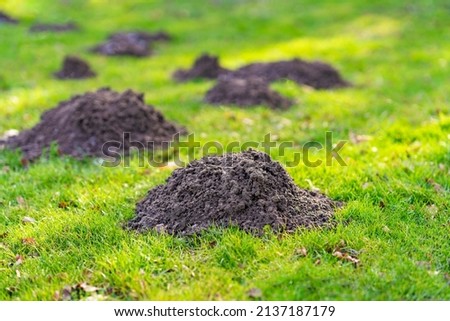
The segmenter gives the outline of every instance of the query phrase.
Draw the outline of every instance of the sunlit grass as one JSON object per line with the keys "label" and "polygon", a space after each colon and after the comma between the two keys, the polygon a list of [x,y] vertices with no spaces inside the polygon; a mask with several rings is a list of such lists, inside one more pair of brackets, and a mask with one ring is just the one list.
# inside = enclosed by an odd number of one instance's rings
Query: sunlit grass
{"label": "sunlit grass", "polygon": [[[41,113],[76,94],[106,86],[120,91],[129,88],[144,92],[146,101],[162,111],[170,119],[185,125],[200,142],[217,141],[224,145],[233,141],[261,141],[269,131],[279,141],[293,141],[296,147],[283,156],[273,150],[271,156],[286,165],[308,140],[325,141],[325,131],[332,131],[335,140],[348,140],[341,154],[347,165],[286,168],[296,183],[303,188],[315,187],[346,204],[336,215],[334,228],[303,231],[290,235],[256,237],[235,229],[213,230],[193,238],[181,238],[149,233],[142,235],[123,230],[123,224],[133,216],[135,203],[151,188],[164,182],[173,168],[139,167],[137,159],[132,159],[130,167],[103,168],[93,159],[79,161],[54,155],[23,168],[18,153],[0,150],[0,300],[60,300],[63,288],[85,282],[98,288],[97,293],[104,299],[191,299],[199,300],[248,299],[247,291],[254,287],[261,288],[264,299],[285,300],[348,299],[352,300],[401,299],[415,300],[450,299],[449,191],[450,187],[449,43],[448,12],[445,1],[404,3],[396,1],[304,2],[298,1],[222,1],[156,2],[128,1],[112,5],[110,1],[0,1],[0,8],[23,20],[19,26],[0,26],[0,134],[9,129],[26,129],[37,123]],[[354,87],[332,91],[315,91],[290,82],[279,82],[271,86],[297,102],[289,111],[275,111],[262,107],[243,109],[227,106],[211,106],[202,102],[203,95],[214,82],[201,80],[182,84],[172,82],[171,73],[178,68],[190,66],[194,58],[203,52],[219,55],[224,67],[235,68],[250,62],[298,58],[327,61],[337,67]],[[175,36],[173,42],[156,45],[154,55],[144,59],[98,56],[87,52],[91,46],[101,41],[110,33],[121,30],[166,30]],[[90,62],[99,77],[83,81],[56,81],[51,76],[66,54],[78,54]],[[76,21],[83,29],[79,32],[60,34],[28,34],[27,29],[34,21],[45,22]],[[361,263],[356,267],[333,256],[333,251],[343,245],[356,252]],[[72,299],[84,299],[93,293],[72,293]],[[326,153],[322,149],[310,156],[322,160]],[[22,223],[24,217],[32,217],[35,223]],[[306,248],[307,256],[298,255],[301,248]],[[355,140],[358,134],[366,138],[362,141]]]}

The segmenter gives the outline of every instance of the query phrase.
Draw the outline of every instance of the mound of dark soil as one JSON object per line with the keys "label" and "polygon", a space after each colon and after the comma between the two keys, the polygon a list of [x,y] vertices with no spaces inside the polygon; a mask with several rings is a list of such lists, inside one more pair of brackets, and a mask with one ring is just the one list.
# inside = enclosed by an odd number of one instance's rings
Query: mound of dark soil
{"label": "mound of dark soil", "polygon": [[225,104],[229,104],[244,107],[259,105],[265,105],[275,109],[284,109],[290,107],[293,103],[293,102],[270,89],[268,83],[260,78],[254,77],[238,78],[226,76],[222,76],[218,80],[217,84],[207,92],[204,98],[205,102],[218,105]]}
{"label": "mound of dark soil", "polygon": [[294,59],[289,61],[283,61],[267,63],[255,63],[244,66],[231,73],[235,77],[241,78],[252,77],[259,77],[268,82],[279,81],[277,80],[287,79],[318,89],[325,89],[345,87],[351,85],[343,79],[337,70],[328,64],[321,62],[308,62],[298,59]]}
{"label": "mound of dark soil", "polygon": [[109,36],[108,40],[124,37],[130,37],[132,38],[150,42],[163,41],[170,41],[172,38],[169,34],[163,31],[160,31],[152,33],[146,32],[137,31],[135,32],[118,32],[113,34]]}
{"label": "mound of dark soil", "polygon": [[[130,133],[130,141],[125,140],[122,147],[125,153],[129,153],[131,142],[140,142],[147,148],[147,142],[154,142],[154,146],[159,146],[164,142],[171,141],[176,133],[185,133],[185,129],[164,119],[163,115],[152,107],[145,105],[144,95],[129,90],[119,93],[106,88],[94,92],[90,92],[72,97],[70,100],[62,102],[56,107],[44,113],[41,117],[41,121],[34,128],[22,132],[18,135],[7,140],[6,145],[10,148],[21,148],[25,159],[33,159],[41,155],[42,150],[57,142],[60,154],[71,155],[75,157],[92,156],[103,156],[106,152],[101,150],[104,143],[110,141],[122,142],[124,133]],[[120,143],[111,146],[119,149]]]}
{"label": "mound of dark soil", "polygon": [[91,70],[91,68],[87,62],[77,57],[73,56],[65,56],[61,70],[55,73],[54,76],[59,79],[81,79],[95,77],[96,73]]}
{"label": "mound of dark soil", "polygon": [[92,51],[104,55],[117,55],[146,56],[151,53],[151,46],[154,42],[161,41],[167,41],[171,39],[170,35],[164,32],[149,33],[143,32],[121,32],[110,35],[106,42],[99,45],[93,48]]}
{"label": "mound of dark soil", "polygon": [[13,24],[17,24],[18,22],[18,20],[11,17],[2,11],[0,11],[0,24],[3,23]]}
{"label": "mound of dark soil", "polygon": [[35,24],[31,26],[29,31],[33,33],[42,32],[65,32],[74,31],[79,29],[77,25],[75,23],[69,22],[70,23],[60,24]]}
{"label": "mound of dark soil", "polygon": [[230,71],[220,66],[218,57],[214,56],[211,56],[207,54],[203,54],[195,60],[194,65],[189,70],[183,69],[179,69],[173,74],[173,78],[177,81],[181,82],[199,78],[216,79],[220,76],[225,74]]}
{"label": "mound of dark soil", "polygon": [[185,168],[175,170],[165,183],[150,190],[146,197],[137,204],[136,215],[128,224],[129,228],[143,231],[154,229],[172,234],[190,235],[201,231],[213,225],[224,227],[235,225],[249,232],[261,232],[265,226],[270,226],[273,230],[292,232],[299,227],[312,227],[326,224],[339,204],[319,193],[299,188],[280,164],[271,160],[267,154],[251,150],[245,152],[220,156],[210,156],[191,163]]}

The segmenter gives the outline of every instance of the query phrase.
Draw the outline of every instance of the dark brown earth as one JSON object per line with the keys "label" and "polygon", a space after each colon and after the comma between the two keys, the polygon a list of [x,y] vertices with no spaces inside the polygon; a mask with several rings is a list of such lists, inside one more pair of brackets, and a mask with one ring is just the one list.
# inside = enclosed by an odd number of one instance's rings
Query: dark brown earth
{"label": "dark brown earth", "polygon": [[11,17],[4,12],[2,11],[0,11],[0,23],[17,24],[18,22],[18,20]]}
{"label": "dark brown earth", "polygon": [[270,89],[268,83],[260,78],[254,77],[238,78],[225,75],[219,78],[216,85],[206,93],[204,100],[208,103],[218,105],[227,104],[245,107],[259,105],[265,105],[275,109],[285,109],[291,106],[293,102]]}
{"label": "dark brown earth", "polygon": [[294,81],[300,84],[309,86],[318,89],[324,89],[339,88],[349,86],[350,84],[342,78],[338,71],[330,65],[322,62],[308,62],[298,59],[294,59],[289,61],[282,61],[266,63],[255,63],[244,66],[231,73],[231,75],[238,78],[253,77],[259,77],[268,82],[271,82],[286,79]]}
{"label": "dark brown earth", "polygon": [[271,160],[267,154],[252,150],[240,153],[206,157],[191,163],[185,168],[175,170],[165,183],[150,190],[145,198],[137,204],[135,217],[128,223],[128,227],[140,231],[154,230],[181,235],[191,235],[202,231],[214,225],[222,227],[237,226],[246,231],[261,233],[266,225],[277,231],[293,232],[300,227],[309,228],[326,224],[332,216],[335,208],[340,204],[319,193],[299,188],[280,164]]}
{"label": "dark brown earth", "polygon": [[70,23],[60,24],[36,24],[32,26],[31,26],[29,31],[33,33],[42,32],[65,32],[74,31],[79,29],[77,25],[75,23],[69,22]]}
{"label": "dark brown earth", "polygon": [[83,60],[78,57],[72,56],[65,56],[62,67],[60,71],[54,73],[54,76],[59,79],[82,79],[94,77],[96,76],[96,73],[91,70],[91,68],[87,62]]}
{"label": "dark brown earth", "polygon": [[183,69],[179,69],[173,74],[173,78],[177,81],[183,82],[186,81],[199,78],[216,79],[220,76],[230,72],[230,71],[220,66],[218,57],[214,56],[211,56],[207,54],[203,54],[195,60],[194,65],[189,70]]}
{"label": "dark brown earth", "polygon": [[163,41],[168,41],[172,38],[170,35],[164,32],[149,33],[145,32],[121,32],[110,35],[107,41],[92,48],[92,51],[104,55],[127,55],[140,57],[147,56],[151,53],[151,46],[154,42]]}
{"label": "dark brown earth", "polygon": [[34,127],[8,139],[5,146],[14,149],[21,149],[25,159],[30,160],[40,156],[44,149],[48,148],[53,143],[57,143],[59,153],[78,157],[111,155],[106,151],[102,151],[103,144],[109,141],[117,141],[112,145],[117,153],[124,133],[130,133],[130,140],[125,140],[122,147],[126,155],[130,150],[130,146],[140,148],[135,142],[140,142],[147,148],[147,142],[153,142],[155,147],[161,146],[163,142],[172,141],[175,133],[186,133],[184,128],[165,120],[162,114],[151,106],[145,104],[143,94],[128,90],[121,93],[113,91],[107,88],[103,88],[94,92],[90,92],[72,97],[70,100],[61,102],[58,106],[44,113],[41,117],[41,121]]}

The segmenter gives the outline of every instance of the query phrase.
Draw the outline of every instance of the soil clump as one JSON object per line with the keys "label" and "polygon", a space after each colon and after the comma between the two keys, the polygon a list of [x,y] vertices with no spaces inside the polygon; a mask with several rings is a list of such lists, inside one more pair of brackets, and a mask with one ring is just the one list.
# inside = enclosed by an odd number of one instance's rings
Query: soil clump
{"label": "soil clump", "polygon": [[107,41],[94,47],[91,51],[104,55],[113,56],[117,56],[126,55],[140,57],[151,55],[151,46],[156,42],[171,40],[171,36],[164,32],[149,33],[147,32],[119,32],[109,36]]}
{"label": "soil clump", "polygon": [[143,200],[137,204],[135,217],[128,222],[128,228],[142,231],[155,230],[171,234],[188,235],[198,233],[212,226],[226,227],[236,226],[248,232],[262,233],[265,227],[269,226],[276,232],[292,232],[301,227],[308,228],[326,225],[333,215],[335,208],[341,205],[320,193],[299,188],[281,165],[270,158],[267,154],[253,150],[220,156],[210,156],[191,162],[186,168],[176,169],[164,184],[151,189]]}
{"label": "soil clump", "polygon": [[65,56],[64,60],[60,71],[54,73],[54,76],[59,79],[82,79],[95,77],[96,73],[92,70],[89,64],[85,61],[78,57],[72,56]]}
{"label": "soil clump", "polygon": [[255,77],[238,78],[226,75],[219,78],[215,86],[208,91],[205,96],[204,101],[211,104],[218,105],[228,104],[242,107],[246,107],[258,105],[263,105],[268,106],[274,109],[288,109],[293,103],[292,101],[282,96],[277,92],[271,89],[270,88],[268,83],[261,78]]}
{"label": "soil clump", "polygon": [[[175,134],[185,134],[186,130],[182,127],[166,120],[162,114],[153,107],[145,104],[143,94],[128,90],[120,93],[105,87],[96,91],[74,96],[69,100],[61,102],[58,106],[43,113],[40,122],[32,128],[21,132],[16,136],[7,139],[6,146],[11,149],[21,149],[24,159],[31,160],[38,157],[53,144],[57,144],[59,154],[70,155],[77,158],[88,156],[110,156],[119,153],[128,154],[132,146],[139,149],[162,147],[163,143],[172,141]],[[124,135],[130,137],[124,139]]]}
{"label": "soil clump", "polygon": [[190,80],[201,78],[208,79],[216,79],[220,76],[226,74],[230,71],[220,66],[218,57],[209,55],[207,54],[203,54],[196,59],[193,65],[190,69],[180,69],[176,71],[173,75],[173,77],[176,81],[183,82]]}

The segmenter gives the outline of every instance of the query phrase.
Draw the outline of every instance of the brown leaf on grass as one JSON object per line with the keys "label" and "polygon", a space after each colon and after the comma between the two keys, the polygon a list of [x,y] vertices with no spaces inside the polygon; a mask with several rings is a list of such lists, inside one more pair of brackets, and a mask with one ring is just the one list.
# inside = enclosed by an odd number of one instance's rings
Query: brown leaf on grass
{"label": "brown leaf on grass", "polygon": [[35,223],[36,221],[35,219],[31,217],[26,216],[22,218],[22,223],[26,224],[27,223]]}
{"label": "brown leaf on grass", "polygon": [[295,251],[295,255],[301,257],[306,257],[307,255],[307,249],[303,247],[301,248],[297,248]]}
{"label": "brown leaf on grass", "polygon": [[450,273],[446,273],[445,272],[444,277],[446,280],[449,286],[450,284]]}
{"label": "brown leaf on grass", "polygon": [[365,190],[373,186],[373,183],[369,182],[365,182],[362,186],[362,189]]}
{"label": "brown leaf on grass", "polygon": [[35,258],[40,257],[40,254],[38,252],[34,251],[30,253],[29,256],[31,258]]}
{"label": "brown leaf on grass", "polygon": [[57,292],[56,290],[53,296],[53,300],[55,301],[59,301],[61,300],[61,296],[60,291],[57,290]]}
{"label": "brown leaf on grass", "polygon": [[26,202],[24,198],[22,196],[18,196],[16,199],[16,200],[19,205],[19,206],[23,207],[26,206]]}
{"label": "brown leaf on grass", "polygon": [[15,264],[18,265],[22,264],[24,260],[24,257],[21,255],[16,255],[15,260]]}
{"label": "brown leaf on grass", "polygon": [[66,201],[62,201],[58,203],[58,208],[65,209],[69,206],[69,203],[65,202]]}
{"label": "brown leaf on grass", "polygon": [[425,180],[428,184],[432,186],[437,193],[442,193],[446,190],[444,188],[433,179],[431,178],[429,178]]}
{"label": "brown leaf on grass", "polygon": [[6,290],[9,294],[13,294],[18,291],[18,288],[14,286],[10,286],[12,287],[7,287]]}
{"label": "brown leaf on grass", "polygon": [[22,158],[21,161],[22,166],[26,168],[29,166],[30,161],[28,159],[24,158]]}
{"label": "brown leaf on grass", "polygon": [[71,286],[65,286],[62,291],[62,300],[65,301],[69,301],[71,300],[71,296],[72,288]]}
{"label": "brown leaf on grass", "polygon": [[79,284],[75,287],[79,288],[88,293],[92,292],[96,292],[98,289],[97,287],[90,285],[89,285],[84,282]]}
{"label": "brown leaf on grass", "polygon": [[425,210],[426,216],[430,219],[435,219],[436,215],[437,215],[439,210],[437,206],[434,204],[432,204],[427,206],[426,205]]}
{"label": "brown leaf on grass", "polygon": [[335,245],[331,244],[327,244],[325,249],[326,249],[327,252],[332,253],[336,251],[339,251],[344,252],[344,250],[342,249],[346,248],[346,241],[342,239]]}
{"label": "brown leaf on grass", "polygon": [[251,288],[247,293],[248,297],[255,299],[260,299],[262,296],[262,291],[258,288]]}
{"label": "brown leaf on grass", "polygon": [[314,262],[315,263],[313,264],[317,266],[321,264],[321,259],[320,258],[318,259]]}
{"label": "brown leaf on grass", "polygon": [[356,266],[358,266],[360,262],[356,257],[352,257],[352,256],[346,253],[343,253],[339,251],[335,251],[333,254],[333,256],[337,257],[339,259],[353,263]]}
{"label": "brown leaf on grass", "polygon": [[22,239],[22,243],[25,245],[34,245],[36,244],[36,240],[34,238],[30,237],[27,237]]}
{"label": "brown leaf on grass", "polygon": [[88,279],[91,279],[94,273],[95,272],[91,269],[87,268],[85,268],[82,273],[83,273],[84,277]]}
{"label": "brown leaf on grass", "polygon": [[65,209],[72,207],[77,207],[77,203],[72,200],[68,200],[68,201],[63,200],[58,203],[58,208]]}
{"label": "brown leaf on grass", "polygon": [[212,300],[215,301],[223,301],[223,298],[221,294],[220,293],[216,293],[212,296]]}
{"label": "brown leaf on grass", "polygon": [[349,138],[352,143],[356,145],[358,144],[372,140],[373,137],[368,135],[359,135],[353,132],[350,132],[349,134]]}

